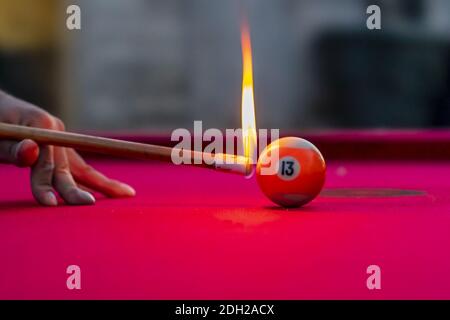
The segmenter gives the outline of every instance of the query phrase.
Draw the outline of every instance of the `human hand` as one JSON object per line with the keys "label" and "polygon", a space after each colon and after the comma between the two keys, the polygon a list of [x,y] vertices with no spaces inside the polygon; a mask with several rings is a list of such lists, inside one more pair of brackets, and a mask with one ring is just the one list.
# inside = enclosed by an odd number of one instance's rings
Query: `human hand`
{"label": "human hand", "polygon": [[[75,150],[61,147],[45,146],[40,146],[34,141],[28,139],[20,141],[0,140],[0,162],[14,164],[20,167],[31,167],[31,189],[34,197],[41,205],[54,206],[58,204],[56,193],[68,204],[76,205],[95,204],[95,198],[87,189],[99,192],[110,197],[128,197],[136,195],[134,189],[126,184],[109,178],[93,168],[85,162]],[[63,122],[45,111],[31,104],[8,95],[0,90],[0,122],[63,131],[65,130]]]}

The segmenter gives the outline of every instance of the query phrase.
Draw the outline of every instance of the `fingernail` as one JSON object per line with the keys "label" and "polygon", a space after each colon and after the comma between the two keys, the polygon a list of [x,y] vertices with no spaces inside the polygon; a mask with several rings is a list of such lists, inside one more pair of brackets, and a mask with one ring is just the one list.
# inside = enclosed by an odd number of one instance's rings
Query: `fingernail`
{"label": "fingernail", "polygon": [[44,204],[50,206],[57,206],[58,202],[56,197],[54,193],[52,192],[47,192],[44,197]]}
{"label": "fingernail", "polygon": [[121,186],[123,189],[124,193],[126,196],[130,196],[131,197],[136,195],[136,193],[135,189],[130,186],[126,184],[122,183]]}
{"label": "fingernail", "polygon": [[86,204],[94,204],[96,202],[95,198],[91,193],[84,191],[82,192],[80,192],[81,200]]}
{"label": "fingernail", "polygon": [[19,155],[19,152],[24,142],[24,140],[23,140],[15,145],[14,154],[13,153],[14,160],[17,160]]}

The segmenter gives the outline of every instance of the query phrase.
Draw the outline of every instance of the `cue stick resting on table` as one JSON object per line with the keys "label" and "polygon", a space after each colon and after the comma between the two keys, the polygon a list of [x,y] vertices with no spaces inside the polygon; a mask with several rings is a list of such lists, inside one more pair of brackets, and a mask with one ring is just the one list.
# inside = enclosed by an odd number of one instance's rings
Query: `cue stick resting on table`
{"label": "cue stick resting on table", "polygon": [[[41,145],[49,145],[72,148],[78,150],[120,157],[125,157],[146,160],[156,160],[166,162],[172,162],[172,152],[178,150],[170,147],[148,144],[127,141],[82,134],[31,127],[9,124],[0,122],[0,138],[12,140],[19,140],[30,139]],[[205,163],[203,160],[205,153],[193,150],[177,149],[184,155],[185,152],[190,153],[189,157],[193,164],[199,166],[226,172],[248,175],[251,173],[251,167],[247,158],[241,156],[222,154],[216,154],[214,159],[226,159],[233,158],[233,163],[222,161],[215,161],[211,164]],[[213,156],[211,153],[207,155]],[[202,164],[196,164],[197,162]]]}

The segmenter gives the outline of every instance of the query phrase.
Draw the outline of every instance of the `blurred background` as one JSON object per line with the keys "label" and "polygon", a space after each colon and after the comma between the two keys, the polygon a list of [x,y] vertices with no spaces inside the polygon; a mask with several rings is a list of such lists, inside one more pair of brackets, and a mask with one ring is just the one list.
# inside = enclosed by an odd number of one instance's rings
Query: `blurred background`
{"label": "blurred background", "polygon": [[[246,0],[83,0],[75,1],[47,0],[0,0],[0,88],[50,111],[63,119],[71,129],[132,130],[172,130],[179,127],[191,128],[194,120],[204,120],[204,127],[233,128],[240,126],[241,62],[239,21],[243,11],[247,13],[252,38],[254,66],[257,127],[289,129],[334,128],[385,128],[450,127],[450,1],[446,0]],[[70,31],[66,28],[66,9],[71,3],[81,6],[82,29]],[[381,7],[382,30],[368,30],[366,26],[366,8],[374,3]]]}

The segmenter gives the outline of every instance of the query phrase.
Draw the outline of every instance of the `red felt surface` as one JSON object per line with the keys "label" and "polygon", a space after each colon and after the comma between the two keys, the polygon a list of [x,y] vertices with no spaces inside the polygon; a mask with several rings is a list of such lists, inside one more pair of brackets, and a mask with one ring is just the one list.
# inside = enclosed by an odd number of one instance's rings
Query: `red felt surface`
{"label": "red felt surface", "polygon": [[[329,161],[325,194],[303,209],[285,210],[272,206],[259,191],[255,181],[204,169],[124,160],[97,160],[92,163],[99,169],[134,186],[138,193],[135,198],[118,200],[99,198],[96,206],[44,208],[34,204],[28,185],[28,170],[0,165],[1,187],[0,206],[0,298],[68,298],[233,299],[375,298],[450,298],[450,162],[379,161],[375,162]],[[382,273],[382,290],[369,291],[366,286],[366,267],[372,264],[380,265]],[[72,264],[81,266],[82,291],[66,289],[66,267]]]}

